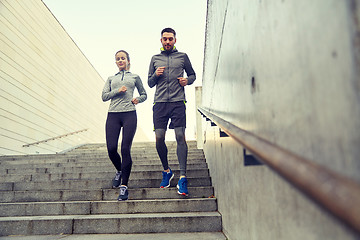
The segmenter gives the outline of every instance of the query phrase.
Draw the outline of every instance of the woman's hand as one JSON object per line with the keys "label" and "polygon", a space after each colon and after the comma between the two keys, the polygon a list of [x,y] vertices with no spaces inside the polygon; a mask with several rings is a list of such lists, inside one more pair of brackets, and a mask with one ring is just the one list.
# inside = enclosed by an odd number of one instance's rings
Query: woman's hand
{"label": "woman's hand", "polygon": [[137,98],[133,98],[132,101],[132,103],[136,105],[136,104],[140,103],[139,102]]}
{"label": "woman's hand", "polygon": [[120,89],[119,87],[119,93],[124,92],[128,91],[126,90],[128,89],[124,86],[123,85]]}

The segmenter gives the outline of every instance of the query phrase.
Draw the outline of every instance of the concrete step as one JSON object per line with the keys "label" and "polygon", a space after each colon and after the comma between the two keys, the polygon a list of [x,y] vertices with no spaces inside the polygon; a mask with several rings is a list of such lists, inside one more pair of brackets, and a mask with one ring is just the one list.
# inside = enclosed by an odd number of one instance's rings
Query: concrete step
{"label": "concrete step", "polygon": [[[60,154],[70,155],[74,155],[79,154],[77,155],[86,154],[99,154],[99,153],[103,154],[107,154],[107,149],[105,146],[104,148],[92,149],[88,149],[84,150],[80,149],[76,149],[73,151],[71,151],[66,153],[62,153]],[[153,148],[142,148],[132,147],[131,149],[131,153],[134,154],[157,154],[157,151],[155,147]],[[190,148],[188,148],[188,152],[192,154],[201,154],[204,152],[200,149]],[[172,154],[170,155],[176,154],[177,150],[176,148],[168,148],[168,154]],[[121,148],[119,145],[118,150],[120,153]]]}
{"label": "concrete step", "polygon": [[[67,154],[68,159],[69,158],[73,158],[82,159],[88,161],[92,161],[96,159],[108,159],[108,157],[107,153],[84,153],[82,154],[73,155]],[[132,153],[131,155],[133,160],[150,160],[159,159],[158,154],[156,153],[148,153],[140,154]],[[195,159],[199,158],[203,159],[204,157],[203,153],[198,153],[200,154],[192,154],[190,158],[191,159]],[[171,159],[176,159],[176,154],[168,154],[170,160]]]}
{"label": "concrete step", "polygon": [[[75,190],[90,189],[107,189],[112,187],[112,179],[97,179],[95,180],[67,180],[44,182],[18,182],[0,183],[0,191],[7,191],[11,190],[16,191],[47,190],[67,190],[71,189]],[[130,179],[128,185],[129,188],[155,188],[159,187],[162,178],[154,178],[152,179]],[[211,186],[211,181],[210,177],[200,177],[192,178],[188,177],[188,187],[203,186]],[[171,183],[170,187],[175,187],[177,184],[179,176],[175,176]]]}
{"label": "concrete step", "polygon": [[[92,156],[107,157],[108,155],[107,150],[103,150],[105,151],[92,151],[72,152],[64,154],[58,154],[58,156],[64,155],[63,156],[63,158],[67,157],[71,158],[72,157],[80,157],[87,156],[85,157]],[[155,150],[150,150],[146,149],[148,150],[131,150],[131,155],[137,157],[149,157],[147,158],[153,157],[157,157],[158,155],[157,151]],[[196,156],[204,156],[204,154],[202,150],[190,150],[187,152],[191,155]],[[172,150],[168,151],[168,156],[176,156],[176,150]],[[120,154],[120,147],[118,150]]]}
{"label": "concrete step", "polygon": [[[190,232],[203,232],[194,239],[223,239],[224,235],[220,233],[221,229],[221,217],[217,210],[217,204],[203,151],[195,149],[196,142],[190,143],[187,170],[189,196],[178,195],[176,186],[179,176],[179,166],[176,154],[176,142],[172,142],[168,144],[169,154],[169,164],[176,176],[172,181],[170,188],[160,189],[162,167],[155,148],[155,143],[148,144],[134,144],[132,149],[133,165],[129,183],[129,201],[117,201],[119,189],[112,189],[112,179],[115,173],[115,169],[107,155],[105,144],[97,144],[85,145],[64,153],[51,155],[12,156],[0,157],[0,236],[13,235],[24,235],[69,234],[73,237],[83,233],[88,238],[89,234],[97,234],[92,236],[101,236],[98,234],[114,234],[136,239],[159,238],[163,232],[180,233],[172,236],[190,236]],[[153,235],[146,235],[150,233],[157,233]]]}
{"label": "concrete step", "polygon": [[92,240],[170,240],[168,239],[175,240],[225,240],[227,239],[222,232],[194,232],[190,233],[186,232],[187,233],[157,233],[135,234],[74,234],[66,235],[68,234],[50,235],[44,235],[22,236],[15,236],[1,237],[2,240],[47,240],[51,239],[54,240],[58,239],[65,240],[77,240],[81,239]]}
{"label": "concrete step", "polygon": [[[119,189],[102,189],[94,190],[52,190],[30,191],[0,191],[0,202],[6,203],[25,202],[46,202],[69,201],[107,201],[116,200],[119,193]],[[179,199],[206,198],[214,196],[214,190],[212,186],[206,186],[202,187],[188,187],[189,197],[184,197],[177,194],[177,188],[173,187],[163,189],[159,188],[141,188],[133,189],[129,188],[129,200],[175,199]]]}
{"label": "concrete step", "polygon": [[[113,167],[112,162],[108,159],[97,159],[97,161],[85,161],[67,162],[59,163],[61,162],[49,163],[35,163],[35,162],[23,164],[4,164],[0,166],[3,169],[19,169],[19,171],[24,171],[25,169],[42,168],[50,168],[73,167],[100,167],[109,168]],[[144,160],[140,161],[138,160],[133,162],[133,166],[141,166],[146,165],[159,166],[161,167],[161,160]],[[193,165],[198,164],[202,164],[206,163],[205,159],[188,159],[187,163]],[[169,159],[168,162],[172,165],[178,165],[178,159]]]}
{"label": "concrete step", "polygon": [[[109,159],[107,152],[95,152],[93,153],[89,153],[67,154],[57,154],[52,156],[50,155],[23,155],[12,157],[14,156],[0,156],[0,166],[4,164],[15,164],[17,165],[33,163],[61,163],[75,161],[82,161],[86,162],[97,161],[100,159]],[[146,152],[142,153],[132,152],[131,154],[133,161],[150,160],[159,160],[158,154],[155,152]],[[194,153],[188,152],[188,160],[197,159],[204,159],[204,155],[203,152],[198,152]],[[177,160],[177,156],[175,152],[169,152],[168,154],[169,160]]]}
{"label": "concrete step", "polygon": [[[96,154],[97,155],[107,157],[107,150],[105,145],[101,143],[101,147],[89,148],[85,148],[81,147],[73,149],[64,153],[52,154],[38,154],[22,155],[18,155],[0,156],[0,164],[2,161],[25,160],[35,159],[54,158],[69,158],[84,155]],[[143,155],[141,154],[148,155],[153,155],[157,156],[157,152],[154,144],[153,146],[141,147],[137,146],[137,143],[134,143],[131,150],[132,155],[138,155],[136,154]],[[188,149],[189,155],[198,154],[203,155],[203,151],[196,148],[196,144],[193,146],[188,144]],[[176,145],[173,146],[168,146],[168,155],[176,155]],[[120,153],[120,145],[118,149]]]}
{"label": "concrete step", "polygon": [[[73,180],[77,179],[80,180],[103,179],[107,179],[109,180],[113,178],[115,174],[115,169],[107,170],[99,169],[99,172],[89,172],[61,173],[37,173],[29,174],[25,172],[21,174],[10,174],[0,175],[0,182],[28,182],[32,181],[37,182],[42,182],[66,180]],[[160,171],[135,171],[137,170],[131,172],[130,179],[142,179],[157,178],[161,179],[162,175]],[[198,169],[191,169],[187,171],[187,176],[191,178],[198,177],[208,177],[209,173],[208,169],[204,168]],[[180,176],[180,170],[173,170],[175,176]]]}
{"label": "concrete step", "polygon": [[[84,151],[85,150],[106,150],[106,144],[104,143],[102,144],[88,144],[80,146],[64,151],[65,152]],[[132,147],[132,149],[156,149],[156,145],[155,142],[142,142],[144,143],[137,142],[133,142]],[[172,141],[167,141],[166,144],[169,150],[176,149],[177,145],[176,142]],[[193,149],[197,149],[197,145],[196,141],[187,141],[188,148],[189,150]],[[120,149],[121,145],[119,142],[119,147]]]}
{"label": "concrete step", "polygon": [[[79,150],[90,149],[106,149],[106,144],[102,143],[94,143],[92,144],[88,144],[82,145],[70,150],[66,151],[67,152]],[[151,141],[147,142],[133,142],[132,149],[137,148],[155,149],[156,145],[155,146],[155,141]],[[191,141],[187,141],[187,144],[189,149],[197,149],[197,141],[193,140],[189,140]],[[176,149],[177,144],[176,141],[167,141],[165,142],[169,150],[170,149]]]}
{"label": "concrete step", "polygon": [[[0,166],[19,166],[29,164],[47,164],[51,165],[62,164],[66,164],[71,162],[82,163],[92,163],[105,162],[110,161],[108,156],[104,154],[100,155],[101,154],[93,154],[88,156],[67,156],[52,158],[47,156],[47,157],[26,158],[26,159],[21,158],[9,160],[1,159],[4,157],[0,157],[0,162]],[[143,156],[135,154],[132,154],[132,159],[134,164],[145,162],[143,163],[155,162],[153,163],[160,162],[160,160],[157,154],[151,155],[147,155]],[[205,161],[205,158],[203,154],[196,154],[188,156],[188,162],[195,161]],[[176,154],[169,155],[168,154],[168,160],[171,161],[178,162]]]}
{"label": "concrete step", "polygon": [[216,198],[196,198],[194,199],[168,199],[146,200],[131,200],[119,202],[120,201],[76,201],[54,202],[40,202],[18,203],[0,203],[0,217],[23,216],[40,216],[63,215],[82,215],[105,214],[124,214],[147,213],[194,212],[204,212],[217,211]]}
{"label": "concrete step", "polygon": [[50,216],[44,216],[0,217],[1,235],[20,235],[67,234],[86,234],[90,233],[94,234],[109,233],[113,234],[118,233],[135,233],[188,232],[216,232],[222,230],[221,219],[221,215],[217,212],[187,212],[185,213],[158,213],[136,214],[114,214],[92,215],[72,215]]}
{"label": "concrete step", "polygon": [[[98,172],[99,170],[114,171],[115,168],[109,162],[109,165],[100,168],[97,166],[88,166],[85,164],[81,166],[71,167],[72,166],[66,167],[58,167],[54,166],[48,167],[41,167],[27,168],[26,165],[18,166],[20,167],[2,168],[0,170],[0,174],[18,174],[16,173],[24,174],[24,172],[28,173],[66,173],[73,172],[71,173],[92,172]],[[163,169],[161,163],[155,164],[134,164],[132,167],[132,171],[152,171],[150,170],[162,171]],[[187,164],[187,169],[191,169],[208,168],[207,162],[191,163],[191,162]],[[172,170],[179,170],[179,164],[175,163],[169,162],[169,165]]]}

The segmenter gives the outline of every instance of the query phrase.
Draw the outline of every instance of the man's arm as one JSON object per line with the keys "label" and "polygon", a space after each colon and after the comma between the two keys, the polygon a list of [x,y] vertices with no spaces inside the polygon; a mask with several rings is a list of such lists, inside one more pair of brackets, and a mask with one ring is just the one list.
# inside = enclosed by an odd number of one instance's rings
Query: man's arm
{"label": "man's arm", "polygon": [[156,70],[154,64],[154,57],[152,57],[149,67],[148,76],[148,84],[150,88],[154,87],[157,83],[158,78],[155,72],[156,72]]}
{"label": "man's arm", "polygon": [[185,52],[184,59],[184,68],[187,75],[187,81],[188,79],[187,85],[191,85],[196,79],[196,75],[194,69],[193,71],[192,65],[186,53]]}
{"label": "man's arm", "polygon": [[136,76],[136,80],[135,85],[140,95],[141,96],[137,97],[138,103],[144,102],[147,98],[147,94],[142,82],[142,81],[139,76]]}

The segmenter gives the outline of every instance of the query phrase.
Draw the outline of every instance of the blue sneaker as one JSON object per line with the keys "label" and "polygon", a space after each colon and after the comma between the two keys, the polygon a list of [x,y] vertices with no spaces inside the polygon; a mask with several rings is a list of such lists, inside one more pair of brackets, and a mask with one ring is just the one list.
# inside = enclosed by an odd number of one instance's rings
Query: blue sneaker
{"label": "blue sneaker", "polygon": [[164,171],[162,172],[163,176],[162,183],[161,181],[160,188],[168,188],[170,185],[170,181],[173,179],[174,175],[171,169],[169,167],[170,171],[169,173],[168,173]]}
{"label": "blue sneaker", "polygon": [[129,197],[128,191],[128,187],[126,186],[120,186],[120,192],[118,197],[118,201],[121,201],[128,200],[128,195]]}
{"label": "blue sneaker", "polygon": [[178,194],[185,196],[188,196],[187,182],[187,178],[185,177],[180,179],[179,179],[177,187],[178,189]]}

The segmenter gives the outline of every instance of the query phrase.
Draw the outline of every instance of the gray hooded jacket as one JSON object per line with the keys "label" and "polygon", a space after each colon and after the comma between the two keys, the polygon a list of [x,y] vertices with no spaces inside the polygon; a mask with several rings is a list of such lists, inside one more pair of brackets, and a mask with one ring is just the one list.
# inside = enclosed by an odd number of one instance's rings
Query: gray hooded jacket
{"label": "gray hooded jacket", "polygon": [[[150,63],[148,77],[148,84],[150,88],[156,86],[154,102],[169,102],[186,101],[184,87],[181,86],[178,79],[179,77],[183,77],[185,69],[187,76],[189,86],[196,80],[196,75],[193,69],[190,61],[186,53],[178,52],[175,47],[171,52],[167,52],[162,49],[161,53],[153,56]],[[159,76],[156,76],[155,72],[158,67],[165,67],[165,70],[163,74]]]}

